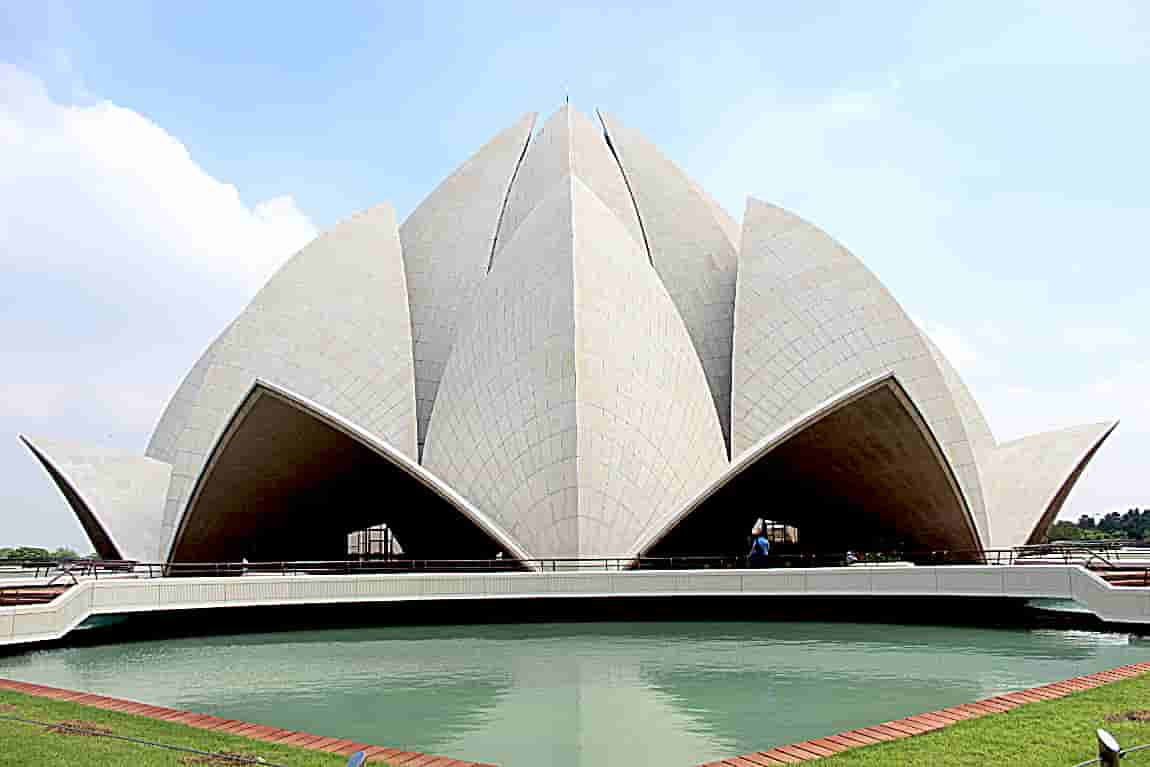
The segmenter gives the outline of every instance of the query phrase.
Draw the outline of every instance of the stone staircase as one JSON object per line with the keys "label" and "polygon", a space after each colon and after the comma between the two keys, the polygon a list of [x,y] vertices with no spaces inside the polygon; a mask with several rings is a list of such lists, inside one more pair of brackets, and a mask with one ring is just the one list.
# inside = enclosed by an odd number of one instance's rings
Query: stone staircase
{"label": "stone staircase", "polygon": [[70,588],[72,584],[55,584],[57,585],[18,586],[0,587],[0,606],[15,606],[45,604],[50,602]]}
{"label": "stone staircase", "polygon": [[1138,569],[1121,569],[1105,570],[1095,569],[1094,573],[1113,586],[1138,587],[1150,587],[1150,570],[1140,568]]}

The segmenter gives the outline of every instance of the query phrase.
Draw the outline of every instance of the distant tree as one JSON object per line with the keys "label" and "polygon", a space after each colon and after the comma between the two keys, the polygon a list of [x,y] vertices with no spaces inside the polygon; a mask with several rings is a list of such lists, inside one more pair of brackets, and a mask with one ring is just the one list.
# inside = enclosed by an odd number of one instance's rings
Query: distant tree
{"label": "distant tree", "polygon": [[1058,521],[1053,524],[1049,530],[1047,537],[1047,541],[1073,541],[1085,539],[1087,531],[1069,521]]}
{"label": "distant tree", "polygon": [[0,555],[1,553],[5,559],[20,560],[49,559],[53,556],[47,549],[36,547],[20,546],[0,550]]}
{"label": "distant tree", "polygon": [[53,550],[40,547],[26,546],[18,546],[16,547],[0,547],[0,560],[8,559],[23,560],[54,560],[91,558],[96,554],[91,554],[84,558],[76,551],[68,547],[59,547]]}
{"label": "distant tree", "polygon": [[1077,522],[1061,521],[1052,526],[1050,532],[1049,540],[1092,540],[1104,538],[1150,541],[1150,509],[1130,508],[1124,513],[1110,512],[1097,521],[1091,515],[1081,515]]}
{"label": "distant tree", "polygon": [[1122,532],[1122,516],[1117,511],[1106,514],[1099,522],[1096,528],[1101,531],[1112,535]]}
{"label": "distant tree", "polygon": [[1140,540],[1144,540],[1150,537],[1150,509],[1141,510],[1136,508],[1131,510],[1131,514],[1137,520],[1135,528],[1136,535],[1134,536]]}

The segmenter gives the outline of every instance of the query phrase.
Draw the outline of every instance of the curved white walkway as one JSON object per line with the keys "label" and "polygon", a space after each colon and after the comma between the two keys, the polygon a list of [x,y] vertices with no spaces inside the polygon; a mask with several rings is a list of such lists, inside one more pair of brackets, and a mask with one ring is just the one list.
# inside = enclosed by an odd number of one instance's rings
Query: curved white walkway
{"label": "curved white walkway", "polygon": [[229,607],[480,599],[603,598],[626,597],[707,596],[966,597],[1039,598],[1074,599],[1105,622],[1150,624],[1150,588],[1114,587],[1082,567],[1071,565],[986,566],[951,565],[931,567],[879,568],[860,567],[758,570],[701,570],[617,572],[552,572],[447,573],[322,576],[262,576],[195,578],[86,580],[48,604],[0,608],[0,646],[60,639],[90,616]]}

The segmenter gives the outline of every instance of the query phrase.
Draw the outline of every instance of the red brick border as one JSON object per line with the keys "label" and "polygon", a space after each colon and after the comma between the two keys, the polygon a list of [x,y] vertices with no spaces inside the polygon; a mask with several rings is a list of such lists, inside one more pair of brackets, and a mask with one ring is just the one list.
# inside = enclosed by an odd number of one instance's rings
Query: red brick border
{"label": "red brick border", "polygon": [[369,762],[384,763],[398,767],[495,767],[488,764],[411,752],[317,735],[145,704],[127,700],[0,678],[0,689],[46,698],[77,703],[101,709],[181,724],[189,727],[244,737],[251,739],[309,750],[324,751],[345,756],[364,750]]}
{"label": "red brick border", "polygon": [[935,711],[916,715],[870,727],[864,727],[808,741],[776,747],[769,750],[706,763],[699,767],[772,767],[809,761],[880,742],[905,738],[945,728],[959,721],[1005,712],[1029,703],[1060,698],[1068,695],[1150,672],[1150,663],[1137,663],[1084,676]]}
{"label": "red brick border", "polygon": [[[773,767],[810,761],[876,743],[911,737],[945,728],[957,722],[1005,712],[1029,703],[1055,699],[1150,672],[1150,663],[1137,663],[1101,672],[912,716],[868,727],[863,727],[811,740],[707,763],[699,767]],[[369,762],[382,762],[398,767],[495,767],[488,764],[423,754],[322,736],[139,703],[132,701],[0,678],[0,689],[91,706],[97,708],[182,724],[190,727],[246,737],[250,739],[348,756],[358,751],[366,752]]]}

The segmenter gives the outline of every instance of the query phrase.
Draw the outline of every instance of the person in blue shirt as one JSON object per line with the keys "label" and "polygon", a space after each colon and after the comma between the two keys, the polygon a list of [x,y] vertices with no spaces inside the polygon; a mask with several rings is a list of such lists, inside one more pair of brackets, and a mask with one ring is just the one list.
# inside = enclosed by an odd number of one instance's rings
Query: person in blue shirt
{"label": "person in blue shirt", "polygon": [[751,531],[752,540],[751,549],[748,555],[748,564],[752,567],[761,568],[766,566],[770,545],[768,540],[765,536],[765,525],[763,520],[759,518],[756,522]]}

